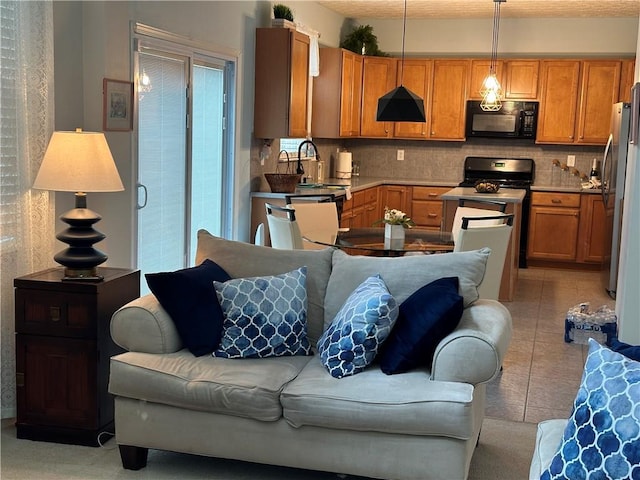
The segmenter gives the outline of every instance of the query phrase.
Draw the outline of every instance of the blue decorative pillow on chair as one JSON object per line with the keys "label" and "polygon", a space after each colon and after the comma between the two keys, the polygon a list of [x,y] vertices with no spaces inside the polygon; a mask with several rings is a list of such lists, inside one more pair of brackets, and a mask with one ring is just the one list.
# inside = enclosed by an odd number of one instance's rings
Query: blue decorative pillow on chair
{"label": "blue decorative pillow on chair", "polygon": [[358,373],[373,361],[381,345],[388,336],[398,316],[398,307],[396,301],[389,292],[381,277],[377,275],[368,278],[353,291],[338,312],[332,323],[319,339],[318,345],[321,361],[333,377],[340,378]]}
{"label": "blue decorative pillow on chair", "polygon": [[227,358],[256,358],[291,355],[307,355],[311,353],[311,347],[307,337],[307,311],[306,266],[287,273],[273,276],[245,278],[230,280],[224,283],[214,282],[215,290],[224,314],[223,333],[219,348],[213,352],[213,356]]}
{"label": "blue decorative pillow on chair", "polygon": [[640,479],[640,362],[634,361],[599,344],[595,340],[589,339],[589,353],[586,361],[581,383],[574,404],[573,411],[563,435],[562,442],[548,469],[541,475],[541,480],[560,479],[620,480],[625,479]]}
{"label": "blue decorative pillow on chair", "polygon": [[148,286],[159,302],[172,319],[184,344],[194,356],[209,354],[218,347],[221,338],[223,315],[213,285],[213,281],[226,281],[231,278],[226,271],[213,261],[206,259],[198,266],[171,272],[154,273],[145,275]]}
{"label": "blue decorative pillow on chair", "polygon": [[448,277],[436,280],[420,288],[409,297],[400,305],[398,319],[389,337],[382,346],[378,359],[382,371],[387,374],[393,374],[405,372],[417,367],[429,364],[440,341],[457,327],[463,312],[463,298],[458,293],[459,282],[458,277]]}

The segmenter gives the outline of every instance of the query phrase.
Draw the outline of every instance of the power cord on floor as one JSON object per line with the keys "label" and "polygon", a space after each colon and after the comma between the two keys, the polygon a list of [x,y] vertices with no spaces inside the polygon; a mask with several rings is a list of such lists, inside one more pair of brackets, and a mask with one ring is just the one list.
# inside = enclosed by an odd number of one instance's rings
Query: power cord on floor
{"label": "power cord on floor", "polygon": [[[100,433],[99,433],[97,437],[97,442],[100,448],[103,448],[109,450],[113,450],[118,447],[115,443],[113,447],[106,447],[105,445],[111,438],[115,437],[115,432],[104,431]],[[108,435],[110,437],[105,440],[106,441],[101,440],[104,435]]]}

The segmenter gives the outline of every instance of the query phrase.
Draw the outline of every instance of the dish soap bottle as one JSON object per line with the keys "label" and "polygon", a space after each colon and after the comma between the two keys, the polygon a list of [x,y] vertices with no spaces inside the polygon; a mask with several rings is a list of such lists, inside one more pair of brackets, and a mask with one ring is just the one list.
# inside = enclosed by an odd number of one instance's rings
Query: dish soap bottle
{"label": "dish soap bottle", "polygon": [[592,163],[591,171],[589,176],[590,180],[599,180],[598,161],[595,157]]}

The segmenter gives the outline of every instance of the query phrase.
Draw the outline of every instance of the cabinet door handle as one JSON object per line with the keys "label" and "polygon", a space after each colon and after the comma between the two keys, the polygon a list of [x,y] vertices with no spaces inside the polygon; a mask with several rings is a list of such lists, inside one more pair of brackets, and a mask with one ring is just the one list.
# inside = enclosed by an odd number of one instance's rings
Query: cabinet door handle
{"label": "cabinet door handle", "polygon": [[430,197],[437,197],[438,194],[433,192],[431,192],[427,195]]}
{"label": "cabinet door handle", "polygon": [[552,203],[557,204],[559,204],[563,202],[559,199],[552,199],[552,201],[551,199]]}
{"label": "cabinet door handle", "polygon": [[51,306],[49,309],[49,313],[51,321],[56,322],[60,321],[61,317],[61,308],[58,306]]}
{"label": "cabinet door handle", "polygon": [[16,376],[16,387],[23,387],[25,386],[24,373],[18,373],[17,371]]}
{"label": "cabinet door handle", "polygon": [[433,213],[429,213],[428,216],[429,218],[433,218],[437,217],[437,214]]}

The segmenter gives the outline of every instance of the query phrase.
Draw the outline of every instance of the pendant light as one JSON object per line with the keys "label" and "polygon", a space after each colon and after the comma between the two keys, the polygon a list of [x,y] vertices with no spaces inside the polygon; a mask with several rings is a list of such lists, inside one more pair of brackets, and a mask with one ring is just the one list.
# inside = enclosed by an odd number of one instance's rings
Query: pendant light
{"label": "pendant light", "polygon": [[501,109],[502,105],[501,101],[503,97],[503,92],[496,74],[497,53],[500,13],[500,4],[506,2],[506,0],[494,0],[494,9],[491,56],[489,74],[484,80],[480,92],[483,99],[480,105],[481,109],[485,111],[497,111]]}
{"label": "pendant light", "polygon": [[423,99],[402,85],[403,78],[405,47],[405,38],[407,13],[407,0],[404,0],[403,31],[402,38],[402,52],[400,78],[400,85],[380,98],[378,101],[377,116],[376,117],[377,121],[404,122],[426,122]]}

